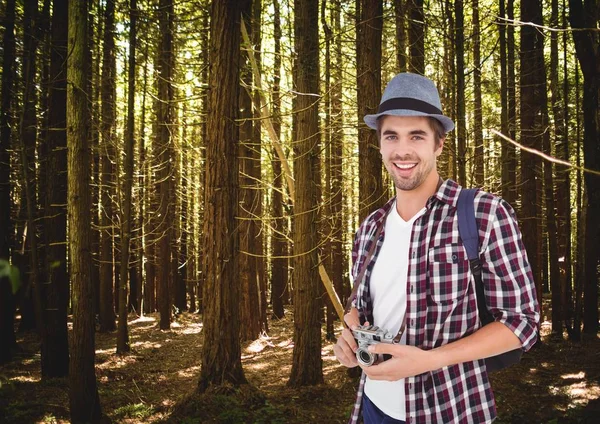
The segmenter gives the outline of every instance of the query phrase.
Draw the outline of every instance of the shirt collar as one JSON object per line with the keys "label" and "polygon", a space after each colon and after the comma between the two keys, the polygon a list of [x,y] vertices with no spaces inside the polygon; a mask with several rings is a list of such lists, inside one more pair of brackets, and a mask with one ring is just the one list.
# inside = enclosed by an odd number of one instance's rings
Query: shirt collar
{"label": "shirt collar", "polygon": [[[442,182],[435,194],[430,197],[426,203],[425,207],[429,210],[433,207],[436,202],[440,202],[445,203],[451,206],[456,207],[458,199],[458,195],[460,192],[461,188],[455,181],[448,179]],[[388,214],[395,203],[396,198],[395,196],[390,199],[379,209],[373,214],[374,221],[377,227],[383,224]]]}
{"label": "shirt collar", "polygon": [[460,192],[461,188],[456,182],[450,179],[446,179],[448,180],[443,181],[435,194],[429,198],[426,204],[426,208],[429,209],[434,205],[434,202],[439,201],[447,204],[453,207],[456,207],[458,200],[458,196]]}

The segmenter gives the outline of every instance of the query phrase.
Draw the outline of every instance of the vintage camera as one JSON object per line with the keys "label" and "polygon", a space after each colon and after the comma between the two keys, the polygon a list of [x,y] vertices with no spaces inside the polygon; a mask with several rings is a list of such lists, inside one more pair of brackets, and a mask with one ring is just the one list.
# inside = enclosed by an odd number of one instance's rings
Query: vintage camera
{"label": "vintage camera", "polygon": [[358,348],[356,351],[356,357],[359,363],[364,366],[369,366],[386,360],[391,358],[391,355],[387,355],[374,354],[368,351],[368,346],[373,344],[382,343],[392,344],[394,336],[387,330],[381,329],[376,326],[368,325],[370,326],[360,326],[353,330],[352,329],[353,335],[357,342]]}

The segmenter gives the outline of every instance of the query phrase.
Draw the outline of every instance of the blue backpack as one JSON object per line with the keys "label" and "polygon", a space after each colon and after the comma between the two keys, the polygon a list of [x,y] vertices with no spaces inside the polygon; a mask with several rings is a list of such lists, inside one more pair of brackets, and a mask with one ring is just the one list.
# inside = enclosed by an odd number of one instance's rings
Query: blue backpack
{"label": "blue backpack", "polygon": [[[476,282],[475,286],[476,290],[478,312],[482,327],[496,320],[488,309],[486,303],[481,271],[482,269],[482,263],[479,256],[479,237],[474,208],[474,198],[478,189],[462,189],[459,195],[457,207],[458,223],[459,235],[466,250],[470,264],[470,268]],[[488,372],[502,369],[517,363],[520,361],[523,349],[519,348],[499,355],[491,357],[485,358],[486,368]]]}

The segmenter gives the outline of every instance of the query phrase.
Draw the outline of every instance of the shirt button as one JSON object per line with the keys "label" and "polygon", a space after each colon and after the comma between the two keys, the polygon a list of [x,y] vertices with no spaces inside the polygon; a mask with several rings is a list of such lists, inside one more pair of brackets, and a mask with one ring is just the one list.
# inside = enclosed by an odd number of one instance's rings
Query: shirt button
{"label": "shirt button", "polygon": [[414,287],[412,284],[410,287],[410,293],[413,293]]}
{"label": "shirt button", "polygon": [[413,251],[412,254],[412,255],[413,260],[416,256],[416,252]]}
{"label": "shirt button", "polygon": [[414,327],[414,319],[411,319],[411,327]]}
{"label": "shirt button", "polygon": [[457,261],[458,258],[456,254],[453,254],[452,257],[453,261]]}

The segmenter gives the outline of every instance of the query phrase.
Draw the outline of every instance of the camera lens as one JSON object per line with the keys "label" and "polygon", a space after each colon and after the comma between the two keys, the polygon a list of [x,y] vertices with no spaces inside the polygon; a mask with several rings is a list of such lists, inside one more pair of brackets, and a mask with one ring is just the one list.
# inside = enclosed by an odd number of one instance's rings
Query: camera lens
{"label": "camera lens", "polygon": [[375,361],[375,357],[369,352],[364,348],[360,348],[356,351],[356,355],[358,362],[364,366],[371,366]]}

